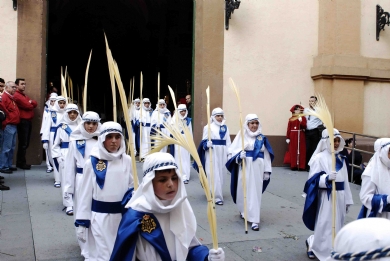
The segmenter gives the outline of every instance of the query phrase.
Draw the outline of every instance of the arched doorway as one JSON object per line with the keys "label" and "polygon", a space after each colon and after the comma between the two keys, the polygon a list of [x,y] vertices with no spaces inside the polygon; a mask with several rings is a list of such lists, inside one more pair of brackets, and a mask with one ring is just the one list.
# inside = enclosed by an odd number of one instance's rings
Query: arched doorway
{"label": "arched doorway", "polygon": [[142,70],[144,81],[143,97],[148,97],[154,106],[157,100],[157,73],[161,72],[161,83],[160,98],[168,94],[167,84],[171,86],[174,90],[178,99],[184,98],[186,94],[191,93],[193,64],[192,62],[193,46],[193,0],[187,0],[147,0],[143,1],[129,0],[106,1],[88,0],[72,0],[62,1],[49,1],[47,60],[47,81],[53,81],[55,86],[60,87],[60,66],[67,67],[74,86],[74,99],[81,99],[81,94],[77,95],[77,86],[80,93],[84,82],[84,76],[90,50],[93,49],[88,81],[88,110],[93,110],[105,115],[104,120],[112,120],[112,97],[105,51],[104,32],[106,33],[114,58],[118,63],[123,83],[128,93],[130,86],[130,77],[136,76],[134,98],[139,97],[139,75]]}

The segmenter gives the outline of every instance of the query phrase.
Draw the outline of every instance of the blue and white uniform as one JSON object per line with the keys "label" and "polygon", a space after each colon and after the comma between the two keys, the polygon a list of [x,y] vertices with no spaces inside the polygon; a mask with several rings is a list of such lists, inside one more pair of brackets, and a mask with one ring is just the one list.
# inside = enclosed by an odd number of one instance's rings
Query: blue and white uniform
{"label": "blue and white uniform", "polygon": [[359,215],[359,218],[370,217],[380,217],[390,219],[390,160],[388,156],[390,145],[390,138],[383,138],[377,140],[374,145],[375,153],[362,175],[362,183],[360,193],[360,199],[363,205],[362,209]]}
{"label": "blue and white uniform", "polygon": [[[176,260],[206,260],[209,254],[208,248],[201,245],[199,241],[196,237],[196,232],[197,224],[195,216],[188,200],[187,195],[182,178],[178,172],[178,167],[172,155],[167,153],[157,152],[146,157],[143,167],[144,177],[139,187],[131,199],[126,206],[128,209],[123,216],[118,232],[113,252],[110,261],[134,260],[147,261]],[[178,175],[178,185],[176,194],[173,200],[160,200],[155,194],[152,181],[155,177],[155,170],[174,169]],[[217,259],[211,258],[207,260],[217,260],[225,261],[220,255]],[[223,250],[219,249],[220,253],[224,255]]]}
{"label": "blue and white uniform", "polygon": [[[170,132],[165,128],[163,124],[170,124],[171,122],[171,116],[170,112],[166,107],[166,102],[162,99],[160,99],[155,110],[152,115],[151,122],[152,127],[151,132],[151,141],[153,144],[153,135],[156,135],[156,132],[154,130],[155,128],[159,128],[161,132],[168,136],[170,135]],[[161,151],[162,152],[167,152],[168,147],[164,147]],[[164,104],[165,108],[159,108],[159,104]]]}
{"label": "blue and white uniform", "polygon": [[[67,101],[63,96],[58,96],[53,107],[48,111],[44,121],[42,125],[42,130],[41,128],[42,133],[41,138],[42,143],[48,143],[48,147],[47,151],[49,155],[49,160],[54,167],[54,163],[52,155],[52,151],[54,139],[54,135],[65,113],[65,106],[62,110],[57,102],[62,101]],[[56,168],[54,168],[54,179],[57,184],[61,182],[60,174]]]}
{"label": "blue and white uniform", "polygon": [[[74,129],[76,129],[82,120],[79,113],[77,105],[73,104],[68,104],[66,107],[64,116],[63,117],[56,132],[52,149],[52,155],[55,167],[59,172],[62,184],[64,184],[64,177],[65,179],[64,170],[64,162],[68,152],[70,136]],[[69,119],[68,113],[75,110],[78,114],[77,118],[73,121]],[[62,193],[64,196],[64,186],[62,186]],[[71,204],[71,201],[64,205],[67,206]]]}
{"label": "blue and white uniform", "polygon": [[[141,158],[145,158],[145,156],[149,153],[151,148],[150,141],[151,121],[151,116],[153,111],[151,108],[151,104],[149,99],[148,98],[144,98],[142,102],[142,107],[141,109],[142,111],[139,116],[140,116],[140,124],[142,124],[142,140],[140,143],[140,150],[139,152],[141,156]],[[148,108],[143,105],[147,102],[149,102],[149,105],[150,104]]]}
{"label": "blue and white uniform", "polygon": [[[65,159],[64,176],[64,182],[63,186],[64,192],[63,204],[68,208],[73,206],[74,216],[77,209],[78,196],[80,187],[82,182],[85,162],[89,158],[92,149],[97,142],[97,138],[100,132],[100,118],[98,114],[92,111],[88,111],[83,114],[81,123],[78,126],[72,133],[70,137],[69,148],[67,156]],[[85,259],[89,259],[88,243],[77,240],[81,249],[81,254]],[[88,133],[84,126],[84,122],[98,122],[97,130],[93,133]]]}
{"label": "blue and white uniform", "polygon": [[[191,161],[191,155],[187,150],[180,146],[176,144],[171,146],[171,153],[174,157],[178,165],[179,169],[183,176],[183,180],[187,183],[190,179]],[[191,138],[193,138],[191,118],[187,117],[188,113],[187,109],[185,104],[179,104],[177,111],[178,114],[174,116],[172,120],[172,124],[176,124],[177,118],[179,121],[179,127],[182,131],[182,136],[185,138],[183,127],[186,126],[191,135]],[[183,117],[180,113],[181,111],[185,111],[185,115]]]}
{"label": "blue and white uniform", "polygon": [[[260,219],[262,194],[264,191],[270,180],[270,175],[272,172],[272,163],[274,156],[273,151],[267,139],[262,133],[261,125],[256,114],[248,114],[245,119],[245,122],[243,128],[244,134],[244,138],[246,177],[246,187],[247,221],[252,222],[252,229],[258,230]],[[231,192],[233,199],[237,206],[239,211],[243,216],[244,212],[244,195],[242,183],[242,162],[241,158],[242,144],[241,137],[242,133],[239,131],[227,152],[233,156],[226,164],[226,166],[231,174]],[[253,133],[248,127],[248,123],[252,121],[258,121],[259,125],[257,130]]]}
{"label": "blue and white uniform", "polygon": [[[107,122],[102,125],[98,141],[92,149],[90,158],[85,163],[82,182],[78,192],[78,199],[75,224],[78,232],[78,237],[85,235],[86,230],[89,226],[88,235],[89,259],[106,261],[110,259],[120,221],[122,217],[122,209],[121,202],[126,192],[133,187],[133,177],[131,173],[131,159],[126,153],[126,148],[121,125],[114,122]],[[121,143],[117,152],[109,152],[103,144],[107,136],[112,133],[121,135]]]}
{"label": "blue and white uniform", "polygon": [[[309,163],[310,169],[308,181],[306,182],[304,191],[307,195],[306,197],[303,216],[303,220],[307,228],[314,231],[314,235],[312,235],[307,239],[308,253],[312,251],[319,260],[325,260],[330,254],[332,250],[332,197],[331,193],[332,187],[332,182],[328,179],[329,175],[332,171],[332,157],[328,131],[326,128],[322,133],[322,138],[317,147]],[[336,234],[341,229],[344,224],[347,206],[352,205],[353,201],[348,179],[345,157],[338,153],[343,150],[345,143],[338,130],[334,128],[334,138],[340,138],[340,144],[336,152],[336,169],[337,173],[336,180],[336,191],[337,195],[336,200]]]}

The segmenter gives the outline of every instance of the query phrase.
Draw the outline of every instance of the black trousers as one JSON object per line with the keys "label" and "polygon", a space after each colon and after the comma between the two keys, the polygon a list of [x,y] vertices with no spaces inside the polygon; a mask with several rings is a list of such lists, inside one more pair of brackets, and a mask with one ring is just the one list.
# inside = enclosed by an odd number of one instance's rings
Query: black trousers
{"label": "black trousers", "polygon": [[22,119],[20,119],[20,123],[17,126],[18,136],[18,140],[17,161],[17,166],[24,165],[26,164],[26,151],[29,146],[29,143],[31,134],[32,124],[30,120]]}
{"label": "black trousers", "polygon": [[309,169],[308,163],[310,160],[313,154],[316,149],[318,144],[321,139],[321,134],[319,129],[317,128],[314,129],[305,131],[306,147],[306,168]]}

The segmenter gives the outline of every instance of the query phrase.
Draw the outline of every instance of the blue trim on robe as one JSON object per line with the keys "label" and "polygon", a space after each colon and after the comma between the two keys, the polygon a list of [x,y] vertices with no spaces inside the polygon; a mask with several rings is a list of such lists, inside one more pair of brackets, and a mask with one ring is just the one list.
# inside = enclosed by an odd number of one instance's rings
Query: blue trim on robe
{"label": "blue trim on robe", "polygon": [[96,166],[99,161],[99,159],[93,156],[89,157],[91,158],[92,167],[96,176],[96,181],[101,190],[102,188],[103,190],[106,174],[108,167],[108,161],[106,160],[101,160],[105,163],[106,167],[104,170],[100,171],[96,169]]}
{"label": "blue trim on robe", "polygon": [[[239,164],[236,163],[236,158],[240,156],[240,152],[239,152],[230,159],[225,165],[228,170],[231,174],[231,180],[230,189],[231,193],[234,203],[236,203],[236,199],[238,182]],[[251,152],[253,156],[253,161],[260,157],[263,158],[265,153],[260,151],[260,150],[263,144],[264,145],[270,155],[271,161],[272,162],[274,158],[274,154],[271,146],[268,141],[268,139],[263,135],[261,134],[257,137],[262,136],[261,140],[257,139],[256,139],[253,152]],[[270,182],[270,178],[267,180],[263,180],[263,186],[262,193],[264,193],[266,189]],[[260,156],[263,155],[262,157]]]}
{"label": "blue trim on robe", "polygon": [[186,261],[208,261],[209,250],[206,246],[202,245],[198,245],[198,246],[193,247],[190,249],[189,250]]}
{"label": "blue trim on robe", "polygon": [[60,146],[61,149],[65,149],[69,148],[69,142],[62,142],[61,141]]}
{"label": "blue trim on robe", "polygon": [[135,135],[135,143],[136,149],[139,153],[140,145],[140,125],[139,120],[135,120],[137,121],[133,122],[132,127],[133,125],[133,132]]}
{"label": "blue trim on robe", "polygon": [[126,213],[126,211],[129,209],[125,208],[125,207],[132,197],[133,195],[134,188],[129,188],[123,197],[123,198],[121,202],[122,212],[121,210],[122,216]]}
{"label": "blue trim on robe", "polygon": [[[156,140],[152,139],[152,137],[157,135],[157,131],[155,130],[156,126],[156,124],[154,124],[151,129],[150,135],[151,139],[151,146],[153,149],[154,145],[154,141]],[[160,132],[161,130],[161,129],[165,128],[163,124],[160,124]]]}
{"label": "blue trim on robe", "polygon": [[142,123],[142,126],[145,127],[150,127],[152,125],[149,123]]}
{"label": "blue trim on robe", "polygon": [[[383,206],[382,212],[390,212],[390,206],[387,201],[387,195],[383,194],[374,194],[374,195],[371,201],[371,211],[368,217],[376,217],[378,214],[380,206],[381,201],[383,201]],[[361,209],[357,218],[358,219],[366,218],[368,209],[363,205]]]}
{"label": "blue trim on robe", "polygon": [[56,111],[48,111],[50,112],[50,116],[52,119],[54,123],[55,125],[57,121],[57,115]]}
{"label": "blue trim on robe", "polygon": [[83,174],[83,168],[80,168],[76,167],[76,173],[81,174]]}
{"label": "blue trim on robe", "polygon": [[[153,214],[140,212],[129,208],[123,216],[118,229],[117,235],[114,246],[111,256],[110,261],[115,261],[132,260],[133,256],[135,255],[136,243],[138,239],[138,233],[147,241],[152,245],[159,254],[162,260],[164,261],[168,260],[171,261],[171,257],[169,253],[161,227],[157,219]],[[141,231],[141,223],[142,219],[145,214],[149,215],[154,220],[156,224],[156,228],[150,233]]]}
{"label": "blue trim on robe", "polygon": [[[79,152],[80,152],[83,157],[84,157],[85,154],[86,140],[76,140],[76,147]],[[79,144],[79,141],[84,141],[84,143],[83,144]]]}
{"label": "blue trim on robe", "polygon": [[191,124],[192,119],[188,117],[186,117],[186,125],[189,126],[190,122]]}
{"label": "blue trim on robe", "polygon": [[220,136],[221,141],[223,139],[224,139],[225,136],[227,131],[227,126],[225,125],[224,125],[220,126],[219,134]]}
{"label": "blue trim on robe", "polygon": [[74,224],[75,224],[75,227],[83,226],[87,228],[91,227],[90,226],[90,220],[76,220]]}
{"label": "blue trim on robe", "polygon": [[[197,151],[202,165],[204,170],[205,170],[205,154],[206,150],[204,149],[205,145],[207,149],[207,139],[203,140],[202,140],[199,145]],[[199,168],[195,160],[194,163],[192,165],[194,169],[198,172],[199,172]],[[206,170],[205,172],[206,176],[207,176]]]}
{"label": "blue trim on robe", "polygon": [[[67,124],[63,123],[63,124],[56,127],[56,130],[54,136],[53,141],[55,140],[58,132],[58,129],[62,129],[68,134],[68,138],[72,132],[72,130]],[[63,128],[64,124],[67,127]]]}
{"label": "blue trim on robe", "polygon": [[54,164],[58,172],[59,172],[59,164],[57,158],[53,158]]}
{"label": "blue trim on robe", "polygon": [[58,127],[50,127],[50,132],[56,132]]}
{"label": "blue trim on robe", "polygon": [[313,231],[314,231],[316,216],[317,215],[318,197],[319,183],[321,175],[325,174],[327,174],[323,171],[320,172],[314,175],[308,180],[307,180],[305,184],[304,191],[306,194],[304,209],[302,218],[304,223],[307,228]]}

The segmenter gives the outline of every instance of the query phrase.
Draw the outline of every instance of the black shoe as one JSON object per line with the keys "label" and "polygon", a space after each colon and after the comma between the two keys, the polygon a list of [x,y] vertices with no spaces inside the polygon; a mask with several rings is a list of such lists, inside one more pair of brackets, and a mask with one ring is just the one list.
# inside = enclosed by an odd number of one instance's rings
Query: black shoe
{"label": "black shoe", "polygon": [[10,167],[9,169],[12,171],[17,171],[17,168],[15,167]]}
{"label": "black shoe", "polygon": [[2,178],[0,181],[0,184],[3,184],[5,182]]}
{"label": "black shoe", "polygon": [[10,188],[9,187],[2,184],[0,184],[0,190],[10,190]]}
{"label": "black shoe", "polygon": [[27,170],[31,169],[31,165],[27,164],[20,164],[22,165],[17,165],[18,168],[22,169]]}
{"label": "black shoe", "polygon": [[2,176],[0,176],[0,180],[4,179],[4,177]]}
{"label": "black shoe", "polygon": [[13,173],[12,170],[8,169],[1,169],[0,171],[1,173],[12,174]]}

